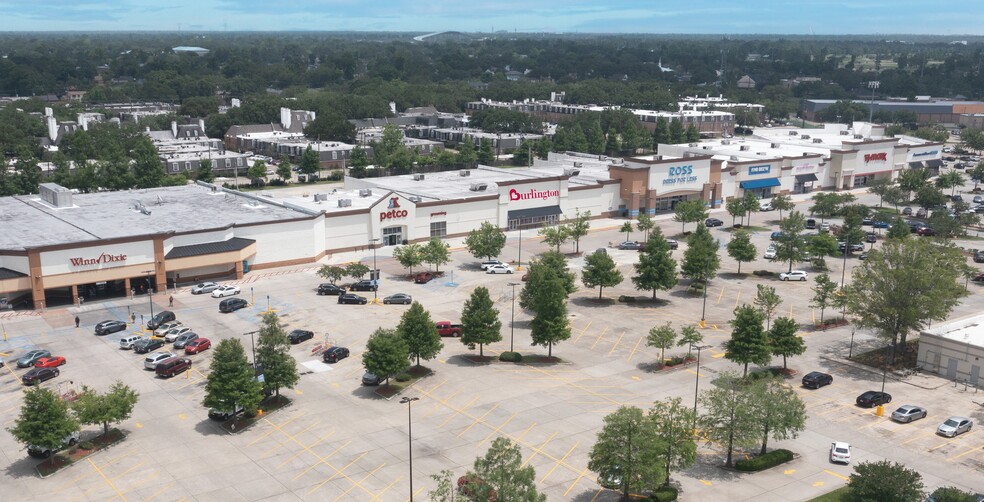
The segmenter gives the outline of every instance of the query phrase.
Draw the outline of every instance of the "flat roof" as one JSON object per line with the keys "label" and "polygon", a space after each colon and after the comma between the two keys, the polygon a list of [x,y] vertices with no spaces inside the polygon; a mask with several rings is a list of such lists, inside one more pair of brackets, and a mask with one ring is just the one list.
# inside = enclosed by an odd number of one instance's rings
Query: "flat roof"
{"label": "flat roof", "polygon": [[921,333],[932,335],[951,340],[969,344],[978,347],[984,348],[984,315],[978,315],[957,320],[925,330]]}
{"label": "flat roof", "polygon": [[[201,185],[184,186],[84,194],[72,194],[73,207],[57,208],[43,201],[39,194],[0,198],[0,225],[5,229],[0,234],[0,250],[20,250],[44,246],[85,242],[171,232],[192,232],[225,227],[229,225],[274,222],[310,216],[310,214],[250,195],[212,189]],[[150,214],[145,214],[135,207],[141,204]]]}

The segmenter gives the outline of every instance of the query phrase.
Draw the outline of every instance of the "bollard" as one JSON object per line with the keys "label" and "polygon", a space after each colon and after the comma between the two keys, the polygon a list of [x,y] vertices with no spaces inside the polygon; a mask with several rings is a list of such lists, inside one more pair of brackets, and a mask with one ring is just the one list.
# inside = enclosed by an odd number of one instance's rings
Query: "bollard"
{"label": "bollard", "polygon": [[263,412],[263,410],[262,409],[258,409],[258,416],[262,416]]}
{"label": "bollard", "polygon": [[190,377],[190,370],[186,370],[186,379],[189,379]]}
{"label": "bollard", "polygon": [[883,416],[884,412],[884,405],[878,405],[876,408],[876,416],[881,417]]}

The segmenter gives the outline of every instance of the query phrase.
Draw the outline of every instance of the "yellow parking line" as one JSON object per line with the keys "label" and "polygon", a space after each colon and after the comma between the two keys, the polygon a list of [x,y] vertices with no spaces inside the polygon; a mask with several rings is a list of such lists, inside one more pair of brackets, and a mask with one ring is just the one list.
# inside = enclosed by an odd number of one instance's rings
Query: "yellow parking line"
{"label": "yellow parking line", "polygon": [[395,479],[389,484],[381,490],[381,491],[374,495],[371,501],[378,500],[380,496],[384,494],[387,491],[396,483],[402,480],[402,477],[398,477]]}
{"label": "yellow parking line", "polygon": [[[278,443],[271,447],[261,455],[261,458],[266,458],[273,452],[284,446],[287,442],[282,442],[275,440]],[[289,438],[288,439],[294,440],[298,436],[306,432],[312,428],[320,422],[316,422],[299,432],[293,435],[288,434],[284,431],[280,431]]]}
{"label": "yellow parking line", "polygon": [[739,290],[736,295],[735,308],[737,308],[739,304],[741,293],[741,291]]}
{"label": "yellow parking line", "polygon": [[[419,498],[420,493],[424,488],[425,487],[420,487],[411,495],[414,496],[418,496]],[[407,499],[407,502],[411,502],[412,501],[412,497],[411,497]]]}
{"label": "yellow parking line", "polygon": [[723,297],[723,295],[725,291],[725,287],[721,287],[721,290],[718,298],[716,304],[720,304],[721,301]]}
{"label": "yellow parking line", "polygon": [[940,445],[931,448],[927,451],[933,451],[937,449],[947,445],[959,439],[967,437],[976,433],[978,431],[972,431],[962,435],[954,437]]}
{"label": "yellow parking line", "polygon": [[[315,442],[308,446],[312,447],[316,446],[326,439],[327,439],[336,433],[335,429],[326,435],[320,438]],[[277,465],[277,470],[286,463],[292,460],[304,452],[302,451],[298,451],[293,455],[287,459],[286,459]]]}
{"label": "yellow parking line", "polygon": [[357,486],[361,486],[361,482],[365,481],[367,479],[380,469],[386,464],[384,463],[365,475],[362,479],[360,479],[358,483],[354,484],[349,489],[344,491],[344,492],[334,499],[336,501],[341,499],[346,496],[349,492]]}
{"label": "yellow parking line", "polygon": [[979,445],[973,447],[962,453],[958,455],[947,458],[948,462],[964,456],[971,453],[978,452],[984,449],[984,445]]}
{"label": "yellow parking line", "polygon": [[843,480],[848,481],[849,477],[841,475],[841,474],[828,470],[825,469],[823,472],[839,478]]}
{"label": "yellow parking line", "polygon": [[490,438],[494,435],[500,432],[502,428],[508,424],[519,412],[514,412],[508,419],[499,426],[493,429],[491,433],[488,435],[481,441],[477,445],[477,447],[481,447],[483,443],[485,443]]}
{"label": "yellow parking line", "polygon": [[588,324],[582,329],[573,343],[576,344],[588,329],[591,325],[593,323],[593,319],[589,320]]}
{"label": "yellow parking line", "polygon": [[935,434],[935,431],[929,431],[928,429],[924,429],[917,432],[915,432],[913,436],[899,444],[907,444],[918,439],[920,439],[927,434]]}
{"label": "yellow parking line", "polygon": [[572,483],[569,487],[565,492],[563,496],[566,497],[569,493],[578,483],[589,471],[586,467],[580,474]]}
{"label": "yellow parking line", "polygon": [[463,411],[468,408],[476,401],[479,399],[479,396],[475,396],[472,400],[462,407],[457,409],[453,407],[449,404],[444,403],[450,409],[456,413],[451,414],[447,419],[439,425],[439,428],[442,428],[455,417],[460,414],[465,416],[469,416],[463,413]]}
{"label": "yellow parking line", "polygon": [[497,403],[482,415],[474,420],[473,423],[466,428],[457,435],[459,438],[469,430],[475,425],[480,422],[493,411],[499,407],[499,403]]}
{"label": "yellow parking line", "polygon": [[628,362],[630,362],[635,353],[638,348],[639,345],[641,344],[642,338],[639,338],[639,339],[631,351],[626,360]]}
{"label": "yellow parking line", "polygon": [[546,473],[540,481],[541,484],[545,482],[548,477],[552,474],[561,463],[565,461],[568,456],[576,449],[579,444],[579,441],[574,444],[562,458],[558,460],[550,470],[550,471]]}
{"label": "yellow parking line", "polygon": [[[320,461],[311,465],[306,469],[294,477],[293,480],[297,481],[296,480],[314,468],[322,463],[328,463],[324,461],[330,458],[343,448],[347,446],[351,443],[351,439],[342,445],[337,447],[331,453],[324,457],[318,457]],[[316,458],[318,456],[315,454]]]}
{"label": "yellow parking line", "polygon": [[[354,464],[363,457],[369,453],[364,451],[363,453],[344,466],[342,469],[336,469],[337,472],[311,489],[307,494],[310,494],[320,489],[323,485],[332,480],[340,474],[342,474],[346,469]],[[364,490],[371,494],[372,493],[367,490],[358,482],[352,479],[347,476],[344,476],[350,481],[354,483],[354,486],[358,486]]]}
{"label": "yellow parking line", "polygon": [[424,414],[422,418],[428,418],[434,414],[438,411],[442,409],[441,405],[448,406],[445,402],[450,400],[454,398],[463,391],[460,388],[443,400],[439,400],[430,394],[429,391],[422,391],[421,393],[431,398],[433,406],[430,411]]}
{"label": "yellow parking line", "polygon": [[[275,432],[279,429],[274,428],[246,445],[248,447],[253,445],[260,441],[274,432]],[[299,418],[305,415],[299,415],[299,416],[291,418],[282,424],[280,427],[286,426],[291,422],[298,418]]]}
{"label": "yellow parking line", "polygon": [[554,439],[558,434],[558,432],[554,432],[551,436],[544,441],[539,448],[530,448],[534,452],[530,456],[526,458],[520,467],[525,467],[528,463],[544,449],[548,443]]}
{"label": "yellow parking line", "polygon": [[168,483],[149,496],[142,499],[142,502],[149,502],[168,489],[174,484],[172,483]]}
{"label": "yellow parking line", "polygon": [[619,336],[619,337],[607,355],[611,355],[617,347],[624,336],[625,332],[623,331]]}
{"label": "yellow parking line", "polygon": [[91,458],[86,458],[88,462],[105,481],[110,487],[117,495],[121,499],[126,502],[126,498],[113,483],[97,465],[93,462]]}
{"label": "yellow parking line", "polygon": [[591,349],[593,350],[595,347],[600,341],[609,328],[606,326],[599,336],[598,336],[593,344],[592,343]]}

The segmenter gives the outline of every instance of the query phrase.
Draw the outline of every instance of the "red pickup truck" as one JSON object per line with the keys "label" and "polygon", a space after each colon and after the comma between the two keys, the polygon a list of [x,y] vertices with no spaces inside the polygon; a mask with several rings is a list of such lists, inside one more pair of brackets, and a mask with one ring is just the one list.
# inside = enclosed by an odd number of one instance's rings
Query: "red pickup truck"
{"label": "red pickup truck", "polygon": [[460,337],[462,333],[461,328],[461,324],[454,324],[449,321],[440,321],[436,323],[436,327],[440,336],[445,336]]}

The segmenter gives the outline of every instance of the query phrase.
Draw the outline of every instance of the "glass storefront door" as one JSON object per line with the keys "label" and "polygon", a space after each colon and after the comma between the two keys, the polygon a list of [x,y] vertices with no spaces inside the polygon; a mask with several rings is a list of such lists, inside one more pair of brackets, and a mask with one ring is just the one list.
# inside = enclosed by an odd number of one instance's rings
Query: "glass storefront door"
{"label": "glass storefront door", "polygon": [[403,241],[403,226],[396,226],[394,227],[387,227],[383,228],[383,237],[382,242],[384,246],[392,246],[401,245]]}

